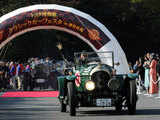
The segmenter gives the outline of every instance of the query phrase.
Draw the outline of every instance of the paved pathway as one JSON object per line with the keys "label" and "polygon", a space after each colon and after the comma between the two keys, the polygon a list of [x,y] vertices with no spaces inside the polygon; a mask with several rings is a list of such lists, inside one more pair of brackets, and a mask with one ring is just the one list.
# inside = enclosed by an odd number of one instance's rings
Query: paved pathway
{"label": "paved pathway", "polygon": [[160,120],[160,98],[155,98],[159,95],[157,95],[154,97],[149,97],[142,94],[140,96],[139,94],[139,99],[137,105],[137,114],[135,115],[128,115],[126,111],[122,111],[121,113],[115,113],[114,109],[112,108],[81,108],[77,110],[77,116],[75,117],[71,117],[70,118],[69,113],[62,113],[58,110],[60,109],[59,103],[57,98],[46,97],[40,98],[0,98],[0,120]]}

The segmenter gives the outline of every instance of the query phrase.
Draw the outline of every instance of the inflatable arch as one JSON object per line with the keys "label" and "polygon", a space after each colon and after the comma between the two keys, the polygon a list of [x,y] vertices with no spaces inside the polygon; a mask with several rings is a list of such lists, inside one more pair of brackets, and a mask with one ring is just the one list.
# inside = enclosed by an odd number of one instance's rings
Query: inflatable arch
{"label": "inflatable arch", "polygon": [[[76,36],[84,41],[90,46],[91,46],[93,50],[97,52],[108,51],[113,51],[114,53],[114,58],[115,62],[119,62],[121,64],[116,68],[118,74],[125,74],[129,72],[127,60],[124,52],[114,36],[109,32],[107,28],[95,19],[89,15],[73,8],[61,6],[59,5],[55,5],[51,4],[53,5],[35,5],[18,9],[9,13],[5,15],[0,18],[0,49],[10,41],[14,38],[29,31],[40,29],[54,29],[67,32],[71,34]],[[101,54],[100,57],[102,56]]]}

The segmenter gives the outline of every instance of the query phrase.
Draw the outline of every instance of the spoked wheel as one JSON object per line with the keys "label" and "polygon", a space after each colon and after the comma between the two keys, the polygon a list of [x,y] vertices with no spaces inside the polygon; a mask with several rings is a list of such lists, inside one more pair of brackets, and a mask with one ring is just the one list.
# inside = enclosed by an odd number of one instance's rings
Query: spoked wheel
{"label": "spoked wheel", "polygon": [[66,112],[66,103],[65,105],[64,101],[60,101],[60,106],[61,104],[60,108],[61,112]]}
{"label": "spoked wheel", "polygon": [[129,114],[131,115],[135,114],[136,110],[136,103],[137,99],[136,90],[136,85],[135,80],[131,80],[130,79],[128,88],[127,93],[128,91],[127,96],[127,105]]}
{"label": "spoked wheel", "polygon": [[69,82],[67,83],[68,95],[68,101],[70,109],[70,114],[71,116],[75,116],[76,114],[76,108],[75,104],[76,100],[75,102],[75,96],[74,83],[73,82]]}

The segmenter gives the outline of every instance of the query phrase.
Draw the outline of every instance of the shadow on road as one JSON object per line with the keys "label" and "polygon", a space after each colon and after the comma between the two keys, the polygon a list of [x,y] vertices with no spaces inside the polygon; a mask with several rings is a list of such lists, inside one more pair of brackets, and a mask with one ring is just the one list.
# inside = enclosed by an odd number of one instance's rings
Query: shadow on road
{"label": "shadow on road", "polygon": [[160,115],[160,109],[138,109],[136,113],[136,115]]}
{"label": "shadow on road", "polygon": [[[110,116],[114,115],[114,116],[118,115],[116,116],[124,115],[122,116],[127,115],[128,115],[128,111],[126,110],[120,111],[122,112],[117,112],[114,110],[93,110],[89,111],[79,111],[80,114],[77,114],[77,116]],[[135,115],[130,115],[132,116],[136,116],[145,115],[149,116],[150,115],[160,115],[160,109],[139,109],[137,110]]]}
{"label": "shadow on road", "polygon": [[102,116],[115,115],[127,115],[127,111],[116,112],[115,110],[93,110],[89,111],[79,111],[80,114],[76,115],[79,116],[87,116],[85,115],[90,116]]}

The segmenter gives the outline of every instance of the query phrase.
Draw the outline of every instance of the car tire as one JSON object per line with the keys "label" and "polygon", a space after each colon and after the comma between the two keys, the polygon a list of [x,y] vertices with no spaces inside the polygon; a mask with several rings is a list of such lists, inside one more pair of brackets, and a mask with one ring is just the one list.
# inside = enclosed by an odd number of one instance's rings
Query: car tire
{"label": "car tire", "polygon": [[61,101],[60,104],[61,104],[60,108],[61,112],[66,112],[66,103],[65,105],[63,101]]}
{"label": "car tire", "polygon": [[74,83],[73,82],[69,82],[67,83],[68,95],[68,101],[70,110],[70,114],[71,116],[75,116],[76,115],[76,111],[75,100],[75,96]]}
{"label": "car tire", "polygon": [[128,88],[127,101],[128,112],[130,115],[134,115],[136,111],[136,103],[137,99],[136,90],[136,85],[135,80],[131,80],[130,79]]}
{"label": "car tire", "polygon": [[121,112],[122,110],[122,103],[118,103],[120,104],[116,104],[115,107],[116,112]]}

